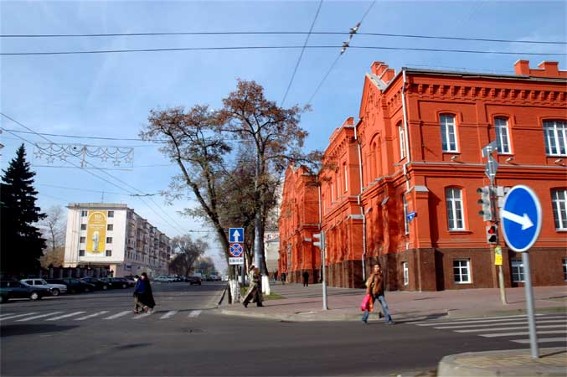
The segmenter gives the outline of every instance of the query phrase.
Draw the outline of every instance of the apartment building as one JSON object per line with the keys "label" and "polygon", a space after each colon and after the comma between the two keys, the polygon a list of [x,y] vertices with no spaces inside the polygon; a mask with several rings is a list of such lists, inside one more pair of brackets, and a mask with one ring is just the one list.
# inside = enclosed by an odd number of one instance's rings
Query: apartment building
{"label": "apartment building", "polygon": [[124,204],[94,203],[76,203],[68,205],[64,267],[83,267],[95,269],[104,269],[116,277],[139,274],[144,271],[153,276],[168,273],[168,265],[171,255],[170,239],[147,221]]}
{"label": "apartment building", "polygon": [[[280,268],[288,268],[289,276],[298,276],[303,269],[319,274],[321,259],[310,241],[314,232],[324,231],[326,239],[326,256],[324,261],[328,283],[333,286],[360,287],[373,263],[380,262],[386,272],[388,288],[398,290],[434,290],[491,287],[498,285],[494,246],[487,243],[486,226],[499,223],[484,220],[478,213],[480,209],[478,189],[491,184],[487,171],[488,157],[483,151],[491,143],[497,147],[491,155],[496,173],[492,178],[500,201],[511,187],[521,184],[529,186],[537,195],[542,207],[543,221],[539,238],[529,251],[533,285],[565,285],[567,278],[567,71],[560,71],[557,62],[544,62],[532,69],[528,61],[520,60],[514,65],[515,75],[443,71],[403,68],[397,73],[384,62],[375,62],[365,77],[358,120],[350,118],[332,133],[325,154],[325,166],[331,166],[315,177],[298,177],[299,168],[290,167],[284,187],[280,225]],[[522,285],[525,277],[521,255],[508,248],[502,236],[497,241],[503,250],[502,266],[506,287]],[[320,220],[312,227],[313,218],[292,222],[284,220],[285,213],[303,212],[316,195]],[[315,258],[305,260],[310,248]],[[299,187],[298,181],[312,181]]]}

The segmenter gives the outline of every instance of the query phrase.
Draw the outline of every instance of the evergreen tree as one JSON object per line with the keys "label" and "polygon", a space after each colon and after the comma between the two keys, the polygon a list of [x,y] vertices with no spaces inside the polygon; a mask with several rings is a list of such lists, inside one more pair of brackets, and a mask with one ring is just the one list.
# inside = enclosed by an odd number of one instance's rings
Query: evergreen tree
{"label": "evergreen tree", "polygon": [[0,254],[1,260],[0,268],[3,273],[12,275],[37,273],[40,266],[39,258],[43,255],[43,250],[46,246],[46,241],[42,237],[39,227],[33,226],[46,217],[36,205],[37,193],[33,186],[35,172],[30,171],[30,165],[26,160],[26,155],[23,143],[16,153],[16,158],[12,160],[2,176],[0,186],[0,213],[1,231],[0,240],[1,244]]}

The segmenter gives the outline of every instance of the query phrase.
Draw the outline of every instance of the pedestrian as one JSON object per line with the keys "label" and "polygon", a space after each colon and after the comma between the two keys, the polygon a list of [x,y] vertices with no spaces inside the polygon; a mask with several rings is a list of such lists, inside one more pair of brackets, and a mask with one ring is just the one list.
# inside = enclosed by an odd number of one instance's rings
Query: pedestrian
{"label": "pedestrian", "polygon": [[[373,272],[369,277],[366,282],[366,294],[370,294],[371,298],[372,305],[369,306],[372,307],[376,299],[380,302],[385,320],[386,324],[395,324],[390,314],[388,305],[385,298],[384,291],[384,283],[383,272],[379,263],[373,266]],[[367,323],[368,319],[371,309],[367,307],[362,317],[362,322]],[[383,313],[379,313],[379,317],[381,317]]]}
{"label": "pedestrian", "polygon": [[274,279],[274,283],[276,283],[278,279],[278,270],[275,270],[273,274]]}
{"label": "pedestrian", "polygon": [[285,285],[286,281],[286,272],[282,272],[281,275],[282,286],[283,285]]}
{"label": "pedestrian", "polygon": [[154,300],[151,286],[150,281],[145,271],[140,276],[136,283],[133,295],[135,304],[134,309],[134,313],[138,314],[142,312],[151,313],[156,304]]}
{"label": "pedestrian", "polygon": [[263,307],[263,300],[260,283],[261,277],[258,267],[252,264],[249,269],[249,288],[247,292],[244,297],[243,303],[244,307],[247,307],[250,301],[256,302],[257,307]]}
{"label": "pedestrian", "polygon": [[308,286],[309,280],[309,275],[308,271],[304,271],[302,275],[303,279],[303,286],[306,287]]}

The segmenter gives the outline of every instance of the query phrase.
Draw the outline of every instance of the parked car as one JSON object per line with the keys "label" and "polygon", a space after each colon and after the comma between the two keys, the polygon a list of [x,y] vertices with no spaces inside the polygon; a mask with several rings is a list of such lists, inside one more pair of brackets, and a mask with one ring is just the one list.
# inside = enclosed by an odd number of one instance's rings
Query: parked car
{"label": "parked car", "polygon": [[18,298],[27,298],[31,300],[38,300],[46,296],[50,296],[51,294],[50,290],[44,287],[27,285],[17,281],[0,281],[0,302],[5,303],[11,299]]}
{"label": "parked car", "polygon": [[20,280],[21,283],[31,286],[36,287],[41,287],[48,288],[53,296],[57,296],[67,292],[67,286],[64,284],[50,284],[45,280],[41,278],[29,278]]}
{"label": "parked car", "polygon": [[158,276],[154,278],[153,281],[158,282],[163,282],[167,283],[174,282],[175,280],[174,278],[167,276]]}
{"label": "parked car", "polygon": [[110,283],[94,277],[86,277],[78,279],[80,280],[80,281],[94,285],[95,289],[98,290],[105,290],[109,289],[109,285]]}
{"label": "parked car", "polygon": [[60,279],[45,279],[50,284],[61,284],[66,285],[69,293],[84,293],[91,292],[95,290],[94,284],[88,283],[76,278],[64,278]]}
{"label": "parked car", "polygon": [[197,276],[191,276],[187,277],[187,282],[191,283],[189,284],[192,285],[201,285],[202,283],[201,278]]}
{"label": "parked car", "polygon": [[109,281],[112,288],[120,288],[124,289],[126,288],[133,287],[135,284],[132,283],[128,280],[122,277],[114,277],[112,278],[108,278]]}

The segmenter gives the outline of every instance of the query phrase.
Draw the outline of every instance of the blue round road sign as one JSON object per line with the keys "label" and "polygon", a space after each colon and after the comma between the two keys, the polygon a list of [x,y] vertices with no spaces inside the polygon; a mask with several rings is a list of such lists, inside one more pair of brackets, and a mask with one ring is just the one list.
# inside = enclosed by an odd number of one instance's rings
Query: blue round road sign
{"label": "blue round road sign", "polygon": [[523,185],[517,185],[510,190],[504,199],[502,207],[500,211],[501,227],[504,238],[509,247],[516,252],[523,252],[529,249],[536,241],[540,233],[542,220],[540,203],[536,195],[531,188]]}
{"label": "blue round road sign", "polygon": [[243,248],[242,244],[236,243],[232,243],[231,245],[230,243],[229,251],[232,257],[240,257],[243,253]]}

